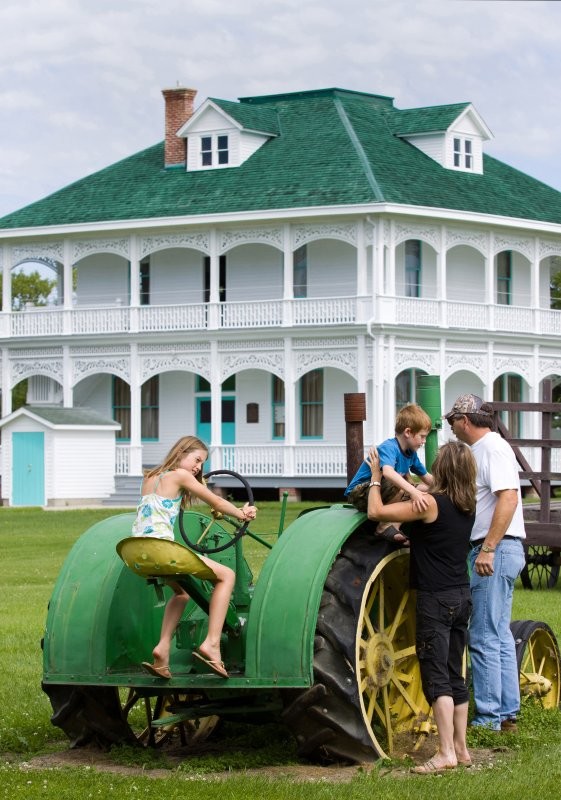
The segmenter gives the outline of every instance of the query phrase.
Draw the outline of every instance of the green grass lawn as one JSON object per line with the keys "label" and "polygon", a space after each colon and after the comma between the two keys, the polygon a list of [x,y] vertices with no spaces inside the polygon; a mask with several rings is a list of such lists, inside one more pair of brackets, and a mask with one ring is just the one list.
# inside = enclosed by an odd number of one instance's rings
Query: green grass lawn
{"label": "green grass lawn", "polygon": [[[232,752],[227,760],[190,761],[181,768],[168,769],[165,784],[157,787],[149,776],[151,766],[162,766],[161,756],[147,753],[130,755],[134,763],[146,764],[145,774],[133,778],[96,772],[94,768],[28,770],[24,763],[36,754],[66,750],[69,744],[64,734],[50,723],[51,705],[40,687],[42,666],[40,645],[48,601],[61,566],[74,541],[95,522],[119,512],[114,510],[46,511],[39,509],[0,509],[0,552],[2,556],[2,613],[0,617],[0,797],[15,798],[137,797],[164,791],[169,798],[204,796],[206,800],[225,793],[225,787],[208,776],[208,768],[233,769],[265,763],[278,764],[294,762],[294,750],[284,732],[272,735],[261,730],[266,742],[232,735]],[[454,772],[437,778],[403,775],[394,778],[394,764],[381,764],[355,778],[351,783],[334,785],[323,779],[308,785],[293,784],[286,779],[267,780],[247,776],[229,777],[226,794],[232,798],[321,798],[325,797],[352,798],[429,798],[436,800],[485,796],[485,800],[519,794],[531,787],[534,793],[558,795],[561,778],[561,716],[558,711],[546,712],[529,707],[524,709],[520,735],[501,737],[500,746],[506,748],[493,759],[493,768]],[[550,590],[528,591],[516,587],[513,618],[546,621],[561,639],[560,586]],[[254,531],[273,543],[279,526],[279,503],[259,503],[260,513]],[[268,551],[257,543],[246,538],[246,555],[256,575]],[[472,747],[496,748],[496,737],[475,738],[470,733]],[[303,504],[288,504],[286,525],[301,511]],[[115,752],[115,761],[129,756]]]}

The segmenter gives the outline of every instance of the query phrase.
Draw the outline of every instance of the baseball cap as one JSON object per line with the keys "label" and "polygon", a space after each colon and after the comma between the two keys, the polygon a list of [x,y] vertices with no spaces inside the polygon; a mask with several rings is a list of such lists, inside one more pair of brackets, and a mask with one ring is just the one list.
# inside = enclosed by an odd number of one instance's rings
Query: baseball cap
{"label": "baseball cap", "polygon": [[465,394],[458,397],[455,401],[450,411],[443,416],[447,419],[457,414],[465,414],[476,413],[483,416],[487,416],[491,421],[493,418],[493,413],[490,406],[478,396],[473,394]]}

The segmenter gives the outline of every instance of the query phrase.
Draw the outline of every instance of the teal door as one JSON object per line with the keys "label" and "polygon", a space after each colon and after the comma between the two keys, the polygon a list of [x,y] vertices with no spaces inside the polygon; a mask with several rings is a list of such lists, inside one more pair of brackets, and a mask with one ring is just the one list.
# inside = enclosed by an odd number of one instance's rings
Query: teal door
{"label": "teal door", "polygon": [[[221,434],[223,444],[235,444],[235,397],[228,396],[223,396],[221,406],[222,421]],[[197,412],[196,435],[208,445],[211,439],[211,402],[210,398],[199,397],[197,400]]]}
{"label": "teal door", "polygon": [[44,432],[13,432],[12,437],[12,506],[45,506],[44,465]]}

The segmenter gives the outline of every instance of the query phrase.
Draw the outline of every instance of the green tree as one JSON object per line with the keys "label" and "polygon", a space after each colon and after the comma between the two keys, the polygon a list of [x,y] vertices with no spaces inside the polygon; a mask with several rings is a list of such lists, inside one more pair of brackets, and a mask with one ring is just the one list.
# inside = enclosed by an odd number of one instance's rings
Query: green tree
{"label": "green tree", "polygon": [[[56,285],[56,280],[44,277],[36,270],[28,273],[22,271],[12,274],[12,309],[17,310],[23,309],[26,303],[31,303],[36,306],[45,306],[49,296]],[[2,286],[1,277],[0,275],[0,291]]]}

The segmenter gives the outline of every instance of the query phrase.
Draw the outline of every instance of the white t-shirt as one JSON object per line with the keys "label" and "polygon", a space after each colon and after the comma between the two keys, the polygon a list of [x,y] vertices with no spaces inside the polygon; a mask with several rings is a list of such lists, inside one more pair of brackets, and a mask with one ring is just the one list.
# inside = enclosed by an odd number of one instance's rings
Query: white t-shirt
{"label": "white t-shirt", "polygon": [[511,522],[504,535],[518,537],[522,539],[526,538],[520,489],[519,470],[513,450],[510,446],[499,434],[490,431],[475,443],[471,447],[477,466],[477,476],[476,517],[471,536],[471,541],[483,540],[488,532],[497,501],[495,492],[510,489],[516,489],[518,496],[518,504]]}

